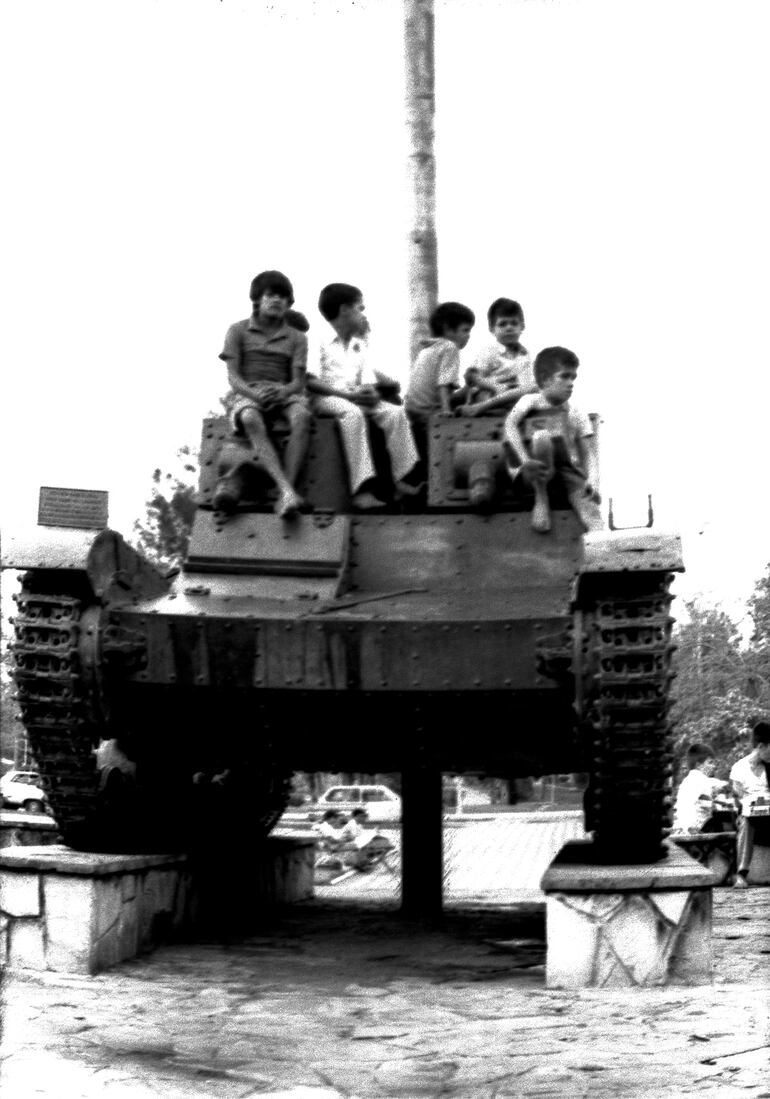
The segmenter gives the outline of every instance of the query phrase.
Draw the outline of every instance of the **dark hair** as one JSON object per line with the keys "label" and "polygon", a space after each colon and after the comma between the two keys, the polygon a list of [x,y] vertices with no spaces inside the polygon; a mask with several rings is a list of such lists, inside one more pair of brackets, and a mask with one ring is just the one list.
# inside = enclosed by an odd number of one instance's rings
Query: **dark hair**
{"label": "dark hair", "polygon": [[362,808],[354,808],[351,813],[351,819],[361,817],[368,818],[368,813],[366,809]]}
{"label": "dark hair", "polygon": [[475,315],[471,309],[461,303],[449,301],[439,304],[432,312],[429,319],[430,329],[434,337],[442,337],[447,330],[455,331],[461,324],[475,325]]}
{"label": "dark hair", "polygon": [[697,765],[704,762],[705,760],[715,758],[715,754],[713,748],[709,745],[705,743],[693,743],[687,748],[686,755],[687,764],[691,769]]}
{"label": "dark hair", "polygon": [[488,323],[490,330],[497,320],[503,318],[513,318],[524,323],[524,317],[522,308],[519,303],[511,299],[502,297],[495,300],[490,306],[487,312]]}
{"label": "dark hair", "polygon": [[329,809],[324,812],[322,819],[323,821],[327,821],[337,817],[339,817],[342,815],[338,809]]}
{"label": "dark hair", "polygon": [[293,305],[294,299],[293,288],[289,278],[279,271],[272,270],[262,272],[253,279],[250,288],[250,299],[256,304],[266,291],[271,291],[283,297],[288,299],[289,305]]}
{"label": "dark hair", "polygon": [[284,320],[287,325],[301,332],[307,333],[310,326],[306,316],[299,311],[289,308],[284,315]]}
{"label": "dark hair", "polygon": [[351,306],[362,300],[363,295],[360,289],[350,284],[340,283],[335,283],[326,285],[320,292],[318,303],[318,308],[322,315],[327,321],[332,322],[337,319],[341,308],[346,305]]}
{"label": "dark hair", "polygon": [[752,728],[752,746],[766,745],[770,744],[770,723],[763,721],[758,721]]}
{"label": "dark hair", "polygon": [[578,369],[579,361],[575,353],[565,348],[557,346],[543,349],[536,356],[533,369],[536,383],[540,386],[555,374],[563,367]]}

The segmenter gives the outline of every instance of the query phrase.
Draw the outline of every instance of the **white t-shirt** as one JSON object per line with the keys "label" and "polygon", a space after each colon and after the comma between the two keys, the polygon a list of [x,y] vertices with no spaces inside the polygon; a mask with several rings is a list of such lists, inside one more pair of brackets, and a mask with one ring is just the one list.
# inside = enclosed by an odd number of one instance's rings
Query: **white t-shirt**
{"label": "white t-shirt", "polygon": [[759,797],[770,798],[770,788],[765,767],[761,760],[757,761],[753,759],[753,753],[737,761],[733,766],[729,776],[733,791],[740,800],[743,816],[747,816],[747,810],[751,802]]}
{"label": "white t-shirt", "polygon": [[[720,780],[708,777],[695,767],[687,773],[680,786],[676,797],[673,826],[676,831],[701,832],[702,827],[714,812],[714,795],[723,784]],[[703,795],[709,800],[700,800]]]}
{"label": "white t-shirt", "polygon": [[352,392],[361,386],[375,385],[377,381],[377,372],[368,364],[371,360],[367,341],[361,337],[353,337],[345,347],[339,336],[321,345],[318,354],[318,366],[311,365],[309,372],[334,389],[343,392]]}

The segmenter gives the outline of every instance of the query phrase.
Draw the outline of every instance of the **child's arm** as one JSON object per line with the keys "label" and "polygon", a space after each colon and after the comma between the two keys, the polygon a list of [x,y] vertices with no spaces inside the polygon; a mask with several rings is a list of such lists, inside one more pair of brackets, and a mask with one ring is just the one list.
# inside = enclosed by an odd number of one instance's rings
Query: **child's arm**
{"label": "child's arm", "polygon": [[292,356],[291,367],[291,381],[279,387],[280,395],[286,397],[304,392],[306,385],[306,378],[308,351],[308,343],[307,336],[303,333],[297,332],[294,352]]}
{"label": "child's arm", "polygon": [[464,378],[467,387],[491,393],[496,393],[496,386],[485,377],[476,366],[471,366],[465,371]]}
{"label": "child's arm", "polygon": [[440,414],[446,416],[454,416],[454,411],[452,404],[452,397],[455,392],[455,387],[448,384],[443,384],[438,386],[438,392],[440,404]]}
{"label": "child's arm", "polygon": [[548,472],[546,464],[530,457],[520,430],[520,425],[526,414],[532,407],[531,402],[523,402],[513,408],[506,418],[503,430],[504,436],[511,448],[522,470],[527,472],[534,481],[546,480]]}
{"label": "child's arm", "polygon": [[494,409],[508,407],[514,404],[523,396],[528,393],[537,392],[537,386],[513,386],[500,392],[492,387],[488,387],[495,395],[484,401],[465,406],[463,410],[463,415],[472,417]]}
{"label": "child's arm", "polygon": [[592,497],[596,503],[600,503],[601,499],[597,487],[599,480],[598,455],[595,436],[592,435],[583,437],[582,441],[587,481],[587,489],[590,489]]}

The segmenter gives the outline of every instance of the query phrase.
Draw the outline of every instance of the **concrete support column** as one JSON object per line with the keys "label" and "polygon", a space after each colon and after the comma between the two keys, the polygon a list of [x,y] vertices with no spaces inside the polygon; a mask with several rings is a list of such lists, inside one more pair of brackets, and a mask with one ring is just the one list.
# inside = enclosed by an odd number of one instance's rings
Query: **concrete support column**
{"label": "concrete support column", "polygon": [[429,763],[415,763],[402,772],[402,913],[412,918],[433,918],[441,915],[443,896],[443,808],[441,772]]}

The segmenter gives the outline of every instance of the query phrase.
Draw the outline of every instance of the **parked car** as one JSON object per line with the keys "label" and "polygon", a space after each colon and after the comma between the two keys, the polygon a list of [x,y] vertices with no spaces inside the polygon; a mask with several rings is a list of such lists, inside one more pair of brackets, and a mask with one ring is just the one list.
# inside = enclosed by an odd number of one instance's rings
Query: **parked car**
{"label": "parked car", "polygon": [[0,779],[0,792],[3,807],[11,809],[20,808],[29,812],[42,813],[47,811],[48,805],[45,793],[40,785],[40,777],[37,772],[14,770],[9,772]]}
{"label": "parked car", "polygon": [[358,808],[366,809],[368,820],[374,823],[401,821],[401,797],[385,785],[352,784],[352,785],[340,785],[332,787],[319,797],[313,816],[319,816],[326,810],[333,808],[347,814]]}

